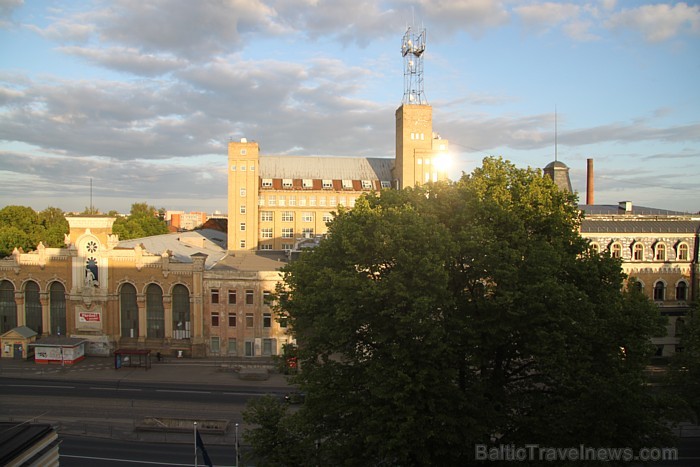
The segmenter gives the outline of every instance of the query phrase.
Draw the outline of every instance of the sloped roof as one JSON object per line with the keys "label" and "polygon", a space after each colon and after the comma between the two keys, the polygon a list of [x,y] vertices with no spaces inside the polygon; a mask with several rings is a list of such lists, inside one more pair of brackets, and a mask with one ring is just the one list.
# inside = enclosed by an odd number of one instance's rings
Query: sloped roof
{"label": "sloped roof", "polygon": [[[615,204],[611,205],[593,204],[582,204],[578,206],[579,210],[583,211],[585,215],[620,215],[625,214],[625,211]],[[685,212],[667,210],[649,207],[632,205],[632,212],[628,215],[645,215],[670,216],[689,215],[689,213]]]}
{"label": "sloped roof", "polygon": [[1,336],[3,337],[8,336],[11,334],[15,333],[19,335],[23,338],[30,338],[36,336],[37,332],[26,326],[18,326],[8,331]]}
{"label": "sloped roof", "polygon": [[285,253],[280,251],[266,252],[260,251],[258,252],[238,252],[234,255],[228,255],[218,262],[211,270],[214,271],[226,270],[227,269],[241,271],[274,271],[279,269],[286,265],[287,258]]}
{"label": "sloped roof", "polygon": [[116,248],[121,249],[132,249],[137,245],[141,245],[148,253],[161,255],[164,251],[169,251],[174,260],[184,263],[191,263],[193,254],[206,254],[205,268],[209,269],[226,255],[227,241],[227,233],[216,230],[206,229],[191,231],[167,234],[120,241]]}
{"label": "sloped roof", "polygon": [[391,170],[394,164],[394,158],[364,158],[300,156],[264,156],[260,155],[260,178],[293,179],[321,179],[344,180],[378,180],[388,181],[392,180]]}

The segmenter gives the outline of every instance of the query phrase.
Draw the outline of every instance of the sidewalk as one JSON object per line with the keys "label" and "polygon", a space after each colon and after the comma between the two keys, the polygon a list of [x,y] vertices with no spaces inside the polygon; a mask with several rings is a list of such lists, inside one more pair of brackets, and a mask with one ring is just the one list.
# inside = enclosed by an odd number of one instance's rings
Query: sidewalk
{"label": "sidewalk", "polygon": [[141,367],[123,367],[115,370],[113,358],[104,357],[86,357],[85,359],[72,365],[63,366],[56,364],[37,364],[32,360],[27,361],[11,359],[0,359],[0,377],[44,378],[48,379],[122,381],[162,382],[190,384],[210,384],[265,388],[275,388],[286,389],[290,388],[286,376],[263,368],[245,368],[237,369],[232,363],[219,359],[169,359],[165,362],[154,361],[149,369]]}

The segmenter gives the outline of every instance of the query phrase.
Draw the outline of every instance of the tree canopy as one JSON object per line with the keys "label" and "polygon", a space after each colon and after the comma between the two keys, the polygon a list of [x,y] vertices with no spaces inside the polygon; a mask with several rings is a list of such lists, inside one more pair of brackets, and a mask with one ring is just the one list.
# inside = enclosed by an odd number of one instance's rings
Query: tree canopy
{"label": "tree canopy", "polygon": [[118,217],[113,225],[113,233],[117,234],[121,240],[125,240],[163,234],[168,233],[168,228],[166,223],[160,215],[157,209],[144,202],[142,203],[134,203],[131,207],[130,215],[125,217]]}
{"label": "tree canopy", "polygon": [[24,251],[34,250],[41,241],[47,247],[60,247],[64,245],[64,235],[69,232],[68,223],[62,210],[54,207],[49,207],[38,213],[30,207],[11,205],[0,209],[0,258],[9,255],[16,248],[20,248]]}
{"label": "tree canopy", "polygon": [[307,462],[333,465],[465,465],[475,458],[475,444],[536,444],[553,447],[649,446],[668,441],[663,402],[645,388],[643,370],[654,349],[649,338],[663,330],[658,309],[634,288],[625,289],[619,260],[595,253],[578,233],[580,218],[573,195],[562,192],[536,170],[518,168],[499,158],[486,158],[481,167],[454,184],[437,184],[361,197],[352,210],[340,210],[321,244],[284,268],[284,281],[278,293],[277,312],[288,321],[297,339],[300,371],[294,380],[307,395],[303,407],[292,415],[301,443],[318,443]]}

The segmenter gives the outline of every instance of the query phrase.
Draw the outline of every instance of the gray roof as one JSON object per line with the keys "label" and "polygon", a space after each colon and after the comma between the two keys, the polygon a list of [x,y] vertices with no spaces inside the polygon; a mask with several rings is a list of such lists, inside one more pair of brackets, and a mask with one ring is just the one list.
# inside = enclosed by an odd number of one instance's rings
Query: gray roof
{"label": "gray roof", "polygon": [[700,233],[700,221],[686,220],[605,220],[583,219],[581,226],[581,233],[687,233],[689,234]]}
{"label": "gray roof", "polygon": [[205,268],[209,269],[227,254],[227,233],[216,230],[207,229],[173,233],[120,241],[117,246],[118,249],[131,249],[140,244],[149,253],[159,255],[168,250],[174,260],[184,263],[191,263],[193,254],[207,254]]}
{"label": "gray roof", "polygon": [[87,339],[81,338],[76,338],[60,336],[46,336],[29,345],[31,346],[38,347],[74,347],[79,345],[87,341]]}
{"label": "gray roof", "polygon": [[[597,205],[583,204],[578,206],[580,210],[584,212],[585,215],[620,215],[625,214],[625,211],[615,204],[611,205]],[[656,208],[633,205],[631,215],[644,215],[667,216],[675,216],[684,215],[686,216],[690,213],[684,212],[667,210]]]}
{"label": "gray roof", "polygon": [[260,178],[289,179],[373,180],[388,181],[392,180],[391,170],[394,164],[394,158],[364,158],[330,157],[288,156],[264,156],[260,155]]}
{"label": "gray roof", "polygon": [[19,326],[10,330],[3,334],[3,336],[4,336],[12,332],[19,334],[21,337],[26,338],[30,338],[37,335],[37,332],[26,326]]}
{"label": "gray roof", "polygon": [[276,271],[286,265],[287,257],[285,253],[281,251],[260,251],[256,252],[238,252],[234,255],[229,255],[225,257],[210,270],[215,271],[227,270],[248,271]]}

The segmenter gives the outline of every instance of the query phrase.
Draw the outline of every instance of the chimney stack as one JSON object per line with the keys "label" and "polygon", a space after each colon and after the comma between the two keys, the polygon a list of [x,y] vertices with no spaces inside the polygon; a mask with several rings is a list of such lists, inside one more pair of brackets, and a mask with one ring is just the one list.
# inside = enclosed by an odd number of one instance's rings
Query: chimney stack
{"label": "chimney stack", "polygon": [[587,180],[586,203],[588,205],[594,205],[594,181],[593,162],[593,158],[588,158],[587,161]]}

